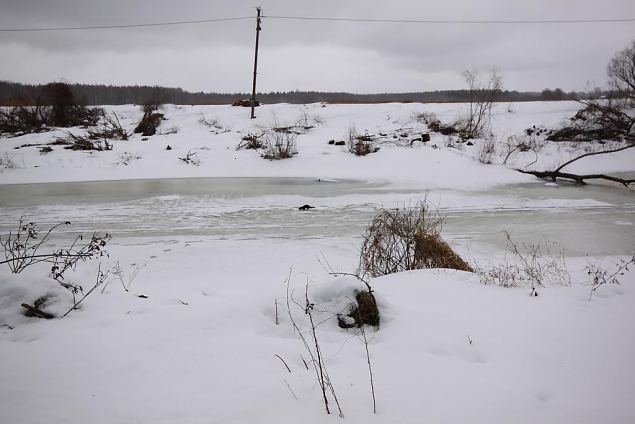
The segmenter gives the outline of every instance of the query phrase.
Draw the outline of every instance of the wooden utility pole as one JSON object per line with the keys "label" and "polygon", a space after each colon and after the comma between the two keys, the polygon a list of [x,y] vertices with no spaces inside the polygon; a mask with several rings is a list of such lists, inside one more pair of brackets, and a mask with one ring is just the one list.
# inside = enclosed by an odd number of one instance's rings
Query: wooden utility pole
{"label": "wooden utility pole", "polygon": [[259,33],[261,30],[261,7],[257,7],[256,37],[255,46],[254,68],[253,75],[253,81],[251,103],[251,119],[255,119],[256,94],[256,87],[257,67],[258,55],[259,37]]}

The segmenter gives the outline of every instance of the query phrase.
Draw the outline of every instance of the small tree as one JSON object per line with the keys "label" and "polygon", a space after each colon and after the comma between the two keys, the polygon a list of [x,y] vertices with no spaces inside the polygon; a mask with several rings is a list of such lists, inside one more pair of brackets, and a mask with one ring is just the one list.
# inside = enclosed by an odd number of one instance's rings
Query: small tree
{"label": "small tree", "polygon": [[459,134],[464,140],[482,137],[487,129],[491,115],[491,110],[493,103],[497,100],[502,88],[502,77],[494,68],[490,73],[487,83],[482,82],[477,71],[469,70],[464,71],[463,76],[468,88],[470,100],[469,105],[469,113],[463,120],[459,122]]}
{"label": "small tree", "polygon": [[75,97],[68,84],[60,82],[52,82],[43,87],[42,92],[42,97],[44,104],[51,107],[51,125],[59,127],[65,127],[70,126],[72,120],[71,115],[72,115],[71,111],[77,104]]}

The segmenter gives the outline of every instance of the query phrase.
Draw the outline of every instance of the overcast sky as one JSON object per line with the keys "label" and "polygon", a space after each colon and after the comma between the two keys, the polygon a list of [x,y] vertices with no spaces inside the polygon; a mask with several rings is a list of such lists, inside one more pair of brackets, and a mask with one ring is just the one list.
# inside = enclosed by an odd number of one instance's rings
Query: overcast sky
{"label": "overcast sky", "polygon": [[[559,87],[567,91],[606,85],[606,64],[611,57],[635,38],[635,23],[506,25],[412,24],[278,20],[265,18],[262,23],[258,91],[312,90],[361,92],[396,92],[462,88],[461,72],[466,69],[488,70],[495,67],[503,74],[505,89],[537,90]],[[191,91],[250,92],[255,20],[236,21],[162,27],[26,33],[0,32],[0,79],[33,83],[64,79],[68,82],[178,86]],[[110,25],[247,16],[255,15],[257,5],[262,6],[264,15],[386,19],[439,20],[526,20],[635,18],[635,0],[447,0],[433,1],[397,0],[169,0],[0,0],[0,28],[18,28]]]}

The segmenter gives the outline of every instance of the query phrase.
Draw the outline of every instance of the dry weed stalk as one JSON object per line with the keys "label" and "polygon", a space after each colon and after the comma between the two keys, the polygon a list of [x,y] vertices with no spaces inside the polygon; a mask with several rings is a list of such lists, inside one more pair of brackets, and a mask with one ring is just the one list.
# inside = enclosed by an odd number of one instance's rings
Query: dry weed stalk
{"label": "dry weed stalk", "polygon": [[477,271],[482,284],[493,284],[503,287],[518,287],[526,285],[531,286],[531,296],[538,296],[537,288],[544,288],[548,284],[569,286],[571,282],[570,275],[567,269],[562,248],[555,256],[551,252],[550,245],[560,247],[555,243],[532,243],[520,242],[513,240],[509,232],[505,232],[508,247],[512,254],[512,259],[505,258],[505,263]]}
{"label": "dry weed stalk", "polygon": [[629,266],[635,264],[635,254],[629,259],[623,259],[618,262],[614,270],[612,271],[598,264],[590,264],[585,267],[585,270],[592,279],[592,287],[589,296],[589,302],[595,292],[595,291],[605,284],[620,284],[619,277],[622,276],[629,271]]}
{"label": "dry weed stalk", "polygon": [[[291,270],[286,280],[286,299],[287,313],[293,326],[309,355],[311,364],[315,372],[318,383],[320,387],[325,408],[327,414],[331,414],[327,394],[327,390],[330,393],[337,407],[340,417],[344,418],[343,414],[331,380],[327,371],[326,366],[317,335],[316,330],[320,323],[316,324],[313,317],[313,311],[316,305],[308,299],[308,280],[305,286],[305,294],[304,305],[293,299],[293,294],[290,288]],[[304,311],[305,318],[307,318],[310,326],[308,331],[303,331],[294,319],[291,308],[292,303]],[[310,338],[310,343],[307,337],[307,333]]]}
{"label": "dry weed stalk", "polygon": [[438,211],[430,206],[426,199],[411,207],[404,207],[393,209],[381,209],[372,220],[364,236],[360,254],[360,261],[358,274],[374,277],[402,271],[427,268],[447,268],[468,271],[472,271],[471,267],[457,255],[445,241],[440,236],[443,220]]}

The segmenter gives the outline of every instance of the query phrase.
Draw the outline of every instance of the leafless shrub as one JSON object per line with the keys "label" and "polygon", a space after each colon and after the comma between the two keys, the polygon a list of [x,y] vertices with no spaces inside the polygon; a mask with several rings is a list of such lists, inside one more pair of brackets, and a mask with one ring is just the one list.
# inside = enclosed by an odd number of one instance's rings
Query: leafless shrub
{"label": "leafless shrub", "polygon": [[309,130],[315,127],[312,123],[312,120],[310,116],[308,111],[304,108],[300,108],[300,115],[296,121],[295,126],[303,128],[305,130]]}
{"label": "leafless shrub", "polygon": [[[317,306],[309,299],[308,290],[309,286],[307,281],[305,288],[304,299],[302,303],[293,298],[293,293],[290,288],[291,270],[285,282],[287,291],[286,300],[287,313],[294,330],[300,339],[311,359],[310,363],[315,372],[316,378],[321,390],[324,406],[327,414],[331,414],[328,396],[329,392],[337,407],[340,418],[344,417],[332,382],[326,367],[324,355],[321,349],[316,330],[320,323],[316,323],[313,316],[314,308]],[[303,323],[298,324],[292,313],[292,305],[303,311],[305,320],[308,325],[308,330],[303,330]]]}
{"label": "leafless shrub", "polygon": [[8,152],[4,152],[3,156],[1,157],[0,158],[0,169],[17,169],[18,167],[12,156],[10,156]]}
{"label": "leafless shrub", "polygon": [[324,125],[326,121],[321,116],[314,114],[310,114],[306,108],[300,108],[300,115],[295,122],[295,126],[301,128],[305,131],[312,129],[317,125]]}
{"label": "leafless shrub", "polygon": [[504,157],[501,165],[506,165],[509,159],[517,152],[522,150],[522,142],[519,137],[513,135],[506,138],[503,143],[504,152],[503,150]]}
{"label": "leafless shrub", "polygon": [[236,146],[236,150],[240,150],[245,149],[247,150],[252,149],[256,150],[262,148],[263,146],[261,139],[264,135],[264,133],[256,134],[252,133],[248,133],[248,134],[242,137],[240,143]]}
{"label": "leafless shrub", "polygon": [[[563,285],[567,286],[571,284],[570,275],[566,267],[564,253],[557,244],[548,242],[540,243],[528,243],[515,241],[507,231],[505,234],[509,249],[512,255],[510,259],[506,257],[503,264],[495,265],[485,269],[476,270],[483,285],[492,284],[504,287],[520,287],[529,285],[531,289],[531,295],[538,296],[537,289],[550,285]],[[552,254],[552,248],[560,249],[558,253]]]}
{"label": "leafless shrub", "polygon": [[441,122],[439,118],[435,114],[431,112],[424,112],[414,116],[415,120],[427,126],[429,130],[435,132],[439,133],[443,135],[454,135],[459,133],[459,129],[456,128],[456,123],[445,124]]}
{"label": "leafless shrub", "polygon": [[104,114],[101,129],[92,129],[87,132],[89,136],[94,139],[110,139],[126,141],[130,136],[120,123],[118,115],[114,112]]}
{"label": "leafless shrub", "polygon": [[55,82],[44,85],[36,99],[22,99],[22,103],[9,109],[0,109],[0,133],[8,133],[16,135],[49,130],[49,127],[68,127],[81,126],[86,127],[95,126],[104,113],[103,109],[95,107],[88,108],[79,102],[68,84],[61,82]]}
{"label": "leafless shrub", "polygon": [[592,281],[592,287],[589,296],[589,302],[595,292],[595,291],[605,284],[620,284],[619,278],[629,271],[628,267],[635,264],[635,255],[628,259],[623,259],[618,262],[613,269],[608,269],[596,263],[590,264],[585,267],[585,270]]}
{"label": "leafless shrub", "polygon": [[129,165],[129,164],[134,161],[139,160],[143,157],[141,155],[137,153],[124,152],[118,155],[118,162],[115,164],[120,164],[125,166]]}
{"label": "leafless shrub", "polygon": [[270,131],[264,135],[264,139],[262,145],[263,150],[262,157],[271,160],[278,160],[291,158],[298,153],[296,143],[297,134],[289,132]]}
{"label": "leafless shrub", "polygon": [[451,268],[465,270],[472,270],[442,239],[440,235],[443,219],[436,210],[431,208],[427,201],[419,202],[415,207],[405,207],[393,209],[381,209],[372,220],[364,236],[360,256],[359,274],[374,277],[407,270],[426,268]]}
{"label": "leafless shrub", "polygon": [[349,152],[354,154],[357,156],[365,156],[371,153],[376,153],[379,149],[379,147],[376,147],[375,142],[373,137],[367,134],[359,134],[354,126],[350,126],[347,132],[347,145]]}
{"label": "leafless shrub", "polygon": [[213,118],[207,118],[202,114],[201,113],[201,117],[198,122],[203,125],[207,127],[216,129],[217,130],[223,130],[223,127],[218,120],[219,119]]}
{"label": "leafless shrub", "polygon": [[491,164],[493,156],[496,152],[496,143],[493,137],[489,137],[484,139],[480,145],[478,153],[479,153],[478,159],[480,163],[485,164]]}
{"label": "leafless shrub", "polygon": [[[89,290],[85,292],[81,285],[67,282],[64,277],[69,270],[75,270],[78,263],[108,255],[105,248],[111,237],[107,234],[93,233],[89,240],[85,242],[82,235],[77,236],[69,247],[46,251],[42,251],[50,240],[51,234],[58,228],[71,223],[67,221],[53,226],[42,235],[38,229],[36,224],[32,222],[26,223],[20,218],[17,230],[4,237],[0,237],[0,244],[4,252],[5,259],[0,264],[7,264],[12,273],[17,274],[34,265],[41,263],[48,263],[51,267],[49,276],[73,295],[73,307],[64,316],[73,310],[98,286],[102,284],[105,274],[98,268],[96,284]],[[39,310],[36,306],[27,305],[30,311]]]}
{"label": "leafless shrub", "polygon": [[503,158],[502,165],[506,165],[510,159],[520,152],[532,152],[535,156],[533,161],[525,166],[529,166],[538,161],[538,153],[544,148],[545,142],[539,135],[531,134],[533,135],[524,135],[522,136],[512,135],[506,138],[501,144],[503,149],[502,152]]}
{"label": "leafless shrub", "polygon": [[449,148],[454,148],[459,144],[457,140],[454,136],[450,135],[445,135],[442,139],[441,145],[444,147]]}
{"label": "leafless shrub", "polygon": [[[133,282],[138,275],[141,270],[147,265],[145,264],[132,264],[131,267],[132,268],[131,272],[127,276],[125,271],[121,267],[118,260],[113,267],[108,271],[113,275],[115,280],[119,281],[126,292],[128,292]],[[102,289],[102,293],[103,293],[112,280],[108,280]]]}
{"label": "leafless shrub", "polygon": [[66,132],[66,135],[62,137],[55,137],[52,145],[64,145],[66,150],[97,151],[103,151],[112,150],[112,145],[107,138],[95,138],[96,134],[77,135],[70,132]]}
{"label": "leafless shrub", "polygon": [[197,153],[195,152],[188,151],[186,155],[183,157],[179,157],[178,159],[189,165],[193,165],[196,166],[200,165],[200,160],[197,156]]}
{"label": "leafless shrub", "polygon": [[63,82],[53,82],[44,86],[40,97],[37,103],[45,104],[49,111],[48,125],[59,127],[65,127],[82,126],[87,127],[96,125],[104,111],[100,108],[87,108],[78,101],[69,85]]}
{"label": "leafless shrub", "polygon": [[467,84],[470,98],[468,115],[460,120],[458,124],[459,134],[463,140],[478,138],[482,138],[486,135],[491,115],[491,109],[502,89],[502,77],[496,70],[492,70],[489,75],[487,82],[481,82],[477,71],[466,70],[463,74],[465,80]]}
{"label": "leafless shrub", "polygon": [[23,105],[18,105],[7,109],[0,107],[0,134],[4,133],[18,135],[35,132],[48,131],[51,129],[46,127],[49,117],[48,109],[40,105],[33,106]]}
{"label": "leafless shrub", "polygon": [[62,316],[64,317],[71,313],[72,311],[77,310],[80,304],[94,291],[99,287],[103,285],[107,279],[109,271],[102,271],[101,268],[101,263],[99,263],[94,284],[89,289],[85,291],[81,285],[66,284],[60,282],[61,285],[70,290],[73,295],[73,306]]}

